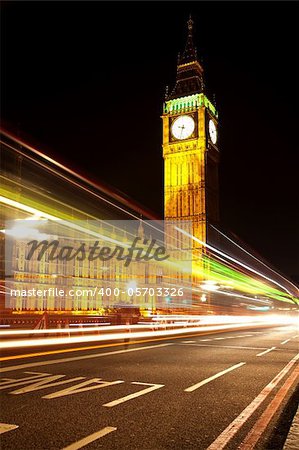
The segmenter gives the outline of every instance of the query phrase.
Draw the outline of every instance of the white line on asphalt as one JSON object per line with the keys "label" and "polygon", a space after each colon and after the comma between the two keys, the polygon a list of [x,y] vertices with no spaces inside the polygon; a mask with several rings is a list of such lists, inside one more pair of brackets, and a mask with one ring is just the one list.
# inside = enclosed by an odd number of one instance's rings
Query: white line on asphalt
{"label": "white line on asphalt", "polygon": [[[103,388],[123,383],[125,382],[121,380],[119,380],[112,382],[107,382],[103,381],[99,378],[93,378],[95,379],[88,380],[79,384],[75,385],[63,390],[55,392],[54,393],[43,396],[42,398],[47,399],[51,399],[60,397],[68,395],[71,395],[91,390]],[[97,383],[95,386],[92,384]]]}
{"label": "white line on asphalt", "polygon": [[43,379],[43,378],[52,375],[48,373],[34,372],[24,372],[25,374],[29,374],[32,376],[14,379],[10,381],[4,381],[0,383],[0,390],[18,386],[21,385],[31,384],[35,381]]}
{"label": "white line on asphalt", "polygon": [[117,430],[117,428],[113,427],[105,427],[105,428],[86,437],[66,447],[62,450],[77,450],[102,437],[112,432]]}
{"label": "white line on asphalt", "polygon": [[194,341],[183,341],[181,342],[187,344],[192,343],[196,343],[196,341],[192,340]]}
{"label": "white line on asphalt", "polygon": [[13,430],[19,427],[18,425],[10,424],[0,423],[0,434],[5,433],[5,432]]}
{"label": "white line on asphalt", "polygon": [[[232,349],[239,349],[258,350],[265,350],[268,348],[258,347],[241,346],[237,346],[231,345],[232,346],[226,345],[207,344],[189,344],[189,346],[208,347],[220,348],[227,349],[225,348]],[[180,345],[184,345],[182,342],[181,344],[177,344]]]}
{"label": "white line on asphalt", "polygon": [[213,338],[216,340],[222,340],[227,338],[219,337],[217,338]]}
{"label": "white line on asphalt", "polygon": [[245,362],[241,362],[241,363],[235,365],[216,374],[196,384],[189,387],[184,390],[186,392],[192,392],[202,386],[225,374],[242,366],[246,364]]}
{"label": "white line on asphalt", "polygon": [[201,342],[205,342],[210,341],[213,339],[200,339]]}
{"label": "white line on asphalt", "polygon": [[[0,372],[6,372],[24,369],[25,368],[42,366],[70,362],[87,359],[96,358],[113,355],[144,350],[154,349],[169,346],[174,344],[172,343],[167,343],[165,344],[151,345],[149,346],[120,350],[109,352],[93,354],[86,355],[74,357],[65,358],[29,363],[13,366],[4,367],[0,368]],[[80,348],[77,349],[80,350]]]}
{"label": "white line on asphalt", "polygon": [[293,338],[297,338],[299,335],[295,335],[294,337],[293,335]]}
{"label": "white line on asphalt", "polygon": [[149,386],[151,386],[147,388],[137,392],[118,399],[105,404],[102,406],[109,407],[113,407],[117,405],[125,402],[132,399],[148,393],[154,390],[164,387],[164,385],[160,384],[154,384],[138,382],[131,382],[131,384]]}
{"label": "white line on asphalt", "polygon": [[277,347],[272,347],[269,349],[265,350],[265,351],[260,353],[255,356],[259,357],[262,356],[270,352],[276,348]]}
{"label": "white line on asphalt", "polygon": [[[293,371],[287,378],[282,386],[275,395],[273,399],[262,414],[255,423],[254,423],[249,432],[241,444],[237,449],[244,450],[251,450],[257,448],[257,444],[263,434],[267,428],[271,420],[281,406],[283,401],[298,378],[299,376],[299,365]],[[294,445],[294,447],[289,447],[294,450],[299,448],[299,447]],[[285,444],[283,448],[287,450],[288,446]]]}
{"label": "white line on asphalt", "polygon": [[289,342],[291,339],[288,339],[286,340],[280,343],[283,345]]}
{"label": "white line on asphalt", "polygon": [[289,371],[299,358],[299,352],[272,380],[260,393],[241,413],[216,439],[206,450],[223,450],[230,441],[243,425],[251,416],[254,412],[262,403],[266,398],[273,390],[281,380]]}
{"label": "white line on asphalt", "polygon": [[1,378],[0,383],[0,385],[1,387],[1,383],[5,382],[6,383],[10,381],[14,381],[14,379],[10,378]]}
{"label": "white line on asphalt", "polygon": [[[43,389],[46,389],[50,387],[54,387],[67,384],[76,381],[84,379],[86,377],[77,377],[66,380],[56,382],[56,380],[60,380],[62,378],[66,376],[64,375],[55,375],[53,376],[44,377],[41,379],[35,380],[35,382],[30,382],[29,386],[26,386],[22,388],[9,392],[9,394],[13,395],[17,395]],[[22,381],[20,384],[23,385]],[[28,384],[28,382],[25,383]],[[7,386],[4,387],[7,388]]]}

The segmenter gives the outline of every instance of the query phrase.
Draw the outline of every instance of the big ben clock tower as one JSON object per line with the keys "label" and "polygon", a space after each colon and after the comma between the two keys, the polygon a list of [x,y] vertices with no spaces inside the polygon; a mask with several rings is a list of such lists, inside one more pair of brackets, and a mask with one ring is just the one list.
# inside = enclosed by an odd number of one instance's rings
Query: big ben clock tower
{"label": "big ben clock tower", "polygon": [[[204,70],[198,59],[196,49],[193,42],[193,22],[190,16],[188,23],[188,33],[186,45],[183,52],[178,58],[176,83],[171,93],[167,95],[163,107],[163,146],[164,168],[164,217],[166,221],[191,221],[193,235],[205,244],[209,238],[208,223],[217,223],[219,219],[218,204],[218,165],[219,161],[218,138],[218,114],[214,105],[210,102],[205,93],[204,76]],[[193,243],[193,248],[202,251],[202,245]]]}

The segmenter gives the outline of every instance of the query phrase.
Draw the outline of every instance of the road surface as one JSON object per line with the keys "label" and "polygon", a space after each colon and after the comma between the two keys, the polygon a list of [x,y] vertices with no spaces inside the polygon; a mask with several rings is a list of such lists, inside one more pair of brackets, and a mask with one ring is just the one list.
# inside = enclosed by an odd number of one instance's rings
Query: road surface
{"label": "road surface", "polygon": [[2,449],[24,450],[97,449],[133,449],[144,450],[181,449],[207,449],[211,450],[249,448],[258,440],[256,448],[266,448],[265,440],[268,432],[263,433],[276,406],[281,406],[295,389],[298,364],[298,329],[288,326],[269,328],[259,328],[247,330],[218,332],[132,344],[119,343],[110,348],[102,344],[93,349],[26,357],[15,356],[11,359],[3,358],[1,369],[1,411],[0,426]]}

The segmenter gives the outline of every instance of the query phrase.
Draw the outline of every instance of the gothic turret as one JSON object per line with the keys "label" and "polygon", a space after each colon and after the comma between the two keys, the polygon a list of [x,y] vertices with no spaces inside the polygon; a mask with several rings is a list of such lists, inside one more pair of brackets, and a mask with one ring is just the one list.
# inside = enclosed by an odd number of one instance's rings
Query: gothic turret
{"label": "gothic turret", "polygon": [[185,48],[182,54],[178,56],[177,71],[176,83],[171,93],[167,99],[171,99],[191,95],[196,93],[200,93],[204,91],[203,69],[198,60],[197,54],[197,50],[194,44],[193,35],[193,25],[194,23],[190,15],[187,23],[188,27],[188,33]]}

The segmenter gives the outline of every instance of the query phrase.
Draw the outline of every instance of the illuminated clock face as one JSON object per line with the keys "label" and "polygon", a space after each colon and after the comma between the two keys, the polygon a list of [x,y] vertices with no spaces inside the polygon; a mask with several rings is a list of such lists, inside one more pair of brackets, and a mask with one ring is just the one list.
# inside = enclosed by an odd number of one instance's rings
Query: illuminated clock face
{"label": "illuminated clock face", "polygon": [[194,130],[195,126],[194,119],[190,116],[185,115],[179,117],[175,119],[171,127],[171,131],[173,136],[177,139],[181,140],[186,139],[191,136]]}
{"label": "illuminated clock face", "polygon": [[215,124],[211,119],[209,122],[209,135],[211,140],[213,144],[216,144],[217,140],[217,132]]}

